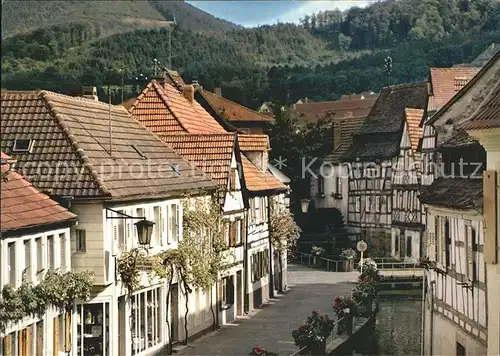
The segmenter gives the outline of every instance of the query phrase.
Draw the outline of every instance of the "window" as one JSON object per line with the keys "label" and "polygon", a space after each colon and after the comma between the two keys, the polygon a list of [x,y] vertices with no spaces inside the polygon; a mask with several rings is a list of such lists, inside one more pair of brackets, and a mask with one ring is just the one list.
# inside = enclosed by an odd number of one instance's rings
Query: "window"
{"label": "window", "polygon": [[252,198],[251,200],[250,198],[249,216],[249,220],[250,224],[253,224],[255,221],[255,198]]}
{"label": "window", "polygon": [[[144,208],[137,208],[136,211],[136,217],[141,218],[143,217],[146,218],[146,213]],[[138,244],[137,228],[136,230],[135,225],[133,229],[134,233],[134,243],[132,243],[132,246],[136,245],[135,240]]]}
{"label": "window", "polygon": [[445,232],[445,236],[446,260],[446,266],[449,267],[451,266],[451,242],[450,229],[450,225],[448,219],[446,219],[444,228]]}
{"label": "window", "polygon": [[104,356],[109,356],[110,334],[110,327],[109,323],[110,315],[110,303],[103,303],[80,304],[76,306],[77,314],[76,322],[77,324],[77,337],[76,354],[79,356],[98,354]]}
{"label": "window", "polygon": [[239,245],[242,241],[241,242],[242,236],[242,220],[236,220],[236,245]]}
{"label": "window", "polygon": [[40,237],[35,239],[36,257],[36,274],[40,275],[39,276],[38,279],[40,282],[43,277],[41,273],[44,269],[44,260],[43,247],[42,238]]}
{"label": "window", "polygon": [[159,246],[160,244],[162,230],[161,217],[161,209],[159,206],[155,206],[153,209],[154,216],[153,219],[154,224],[153,228],[152,245],[155,246]]}
{"label": "window", "polygon": [[8,283],[14,286],[15,286],[16,282],[16,257],[15,246],[16,248],[15,242],[10,242],[12,243],[8,243],[7,247],[8,251],[7,260],[7,269],[9,272],[8,279]]}
{"label": "window", "polygon": [[67,243],[66,238],[66,234],[62,233],[60,234],[59,235],[60,255],[60,267],[63,272],[66,271],[67,261],[66,262],[67,257],[67,253],[66,248]]}
{"label": "window", "polygon": [[52,235],[47,237],[47,252],[48,256],[47,261],[48,262],[47,269],[50,270],[54,270],[55,268],[55,263],[54,236]]}
{"label": "window", "polygon": [[258,198],[254,198],[254,207],[255,215],[254,213],[255,218],[254,223],[260,223],[260,198],[256,197]]}
{"label": "window", "polygon": [[406,256],[408,257],[412,257],[412,238],[411,236],[407,236],[406,245]]}
{"label": "window", "polygon": [[12,150],[13,152],[22,153],[30,153],[32,150],[34,144],[34,140],[24,139],[16,139],[14,142]]}
{"label": "window", "polygon": [[85,230],[81,229],[75,229],[76,250],[76,252],[85,252],[86,250],[86,234]]}
{"label": "window", "polygon": [[119,210],[117,215],[123,218],[115,219],[115,224],[114,228],[115,230],[114,234],[116,235],[118,246],[118,250],[120,253],[125,251],[126,248],[125,243],[125,222],[126,220],[122,214],[125,214],[125,211],[121,210]]}
{"label": "window", "polygon": [[223,305],[228,306],[234,304],[234,293],[233,276],[228,276],[230,277],[223,278],[222,281],[222,301]]}
{"label": "window", "polygon": [[171,223],[170,225],[171,229],[172,241],[174,242],[178,242],[179,236],[179,208],[177,204],[172,204],[171,207],[170,211],[171,215]]}
{"label": "window", "polygon": [[376,196],[375,199],[375,212],[380,212],[380,196]]}
{"label": "window", "polygon": [[371,196],[366,196],[366,206],[365,208],[366,212],[370,212],[371,206]]}
{"label": "window", "polygon": [[360,212],[361,208],[361,198],[360,196],[356,196],[355,199],[355,212]]}
{"label": "window", "polygon": [[33,270],[31,264],[32,266],[31,249],[31,240],[25,240],[24,243],[24,251],[25,255],[24,259],[24,264],[25,268],[24,273],[27,283],[32,281],[32,274]]}
{"label": "window", "polygon": [[230,179],[230,190],[233,191],[237,189],[237,169],[235,168],[231,168]]}
{"label": "window", "polygon": [[318,196],[324,196],[324,177],[320,174],[319,176],[318,174],[317,185],[317,192]]}
{"label": "window", "polygon": [[466,231],[466,239],[467,261],[467,275],[472,281],[477,280],[477,250],[478,248],[476,238],[476,230],[471,226],[469,221],[469,223],[465,225]]}
{"label": "window", "polygon": [[133,295],[132,298],[132,311],[130,320],[131,324],[132,352],[133,355],[144,351],[161,343],[161,327],[162,329],[160,302],[160,288],[155,288]]}
{"label": "window", "polygon": [[342,194],[342,181],[340,177],[336,177],[336,193],[340,195]]}
{"label": "window", "polygon": [[399,254],[399,239],[396,235],[395,240],[395,255],[398,256]]}

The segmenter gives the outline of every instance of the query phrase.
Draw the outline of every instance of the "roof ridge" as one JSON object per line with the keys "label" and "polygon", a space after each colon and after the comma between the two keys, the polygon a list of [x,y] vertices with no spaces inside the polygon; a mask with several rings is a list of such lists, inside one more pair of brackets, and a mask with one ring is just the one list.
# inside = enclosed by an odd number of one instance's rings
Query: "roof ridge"
{"label": "roof ridge", "polygon": [[80,146],[78,141],[65,121],[63,117],[54,103],[50,100],[49,95],[53,93],[49,91],[42,90],[40,93],[41,98],[45,101],[52,115],[74,149],[74,150],[79,157],[83,165],[88,171],[93,178],[96,184],[103,194],[111,196],[111,194],[104,184],[101,178],[90,161],[90,159],[85,154],[84,150]]}
{"label": "roof ridge", "polygon": [[418,87],[423,85],[427,85],[428,81],[419,81],[421,82],[403,83],[397,84],[384,87],[382,90],[400,90],[410,88]]}
{"label": "roof ridge", "polygon": [[469,130],[466,128],[470,125],[467,125],[476,115],[485,105],[489,104],[490,100],[496,95],[496,91],[500,89],[500,81],[498,81],[493,87],[487,95],[478,106],[474,112],[461,124],[459,125],[459,129]]}
{"label": "roof ridge", "polygon": [[[39,90],[40,93],[44,92],[45,94],[52,95],[76,101],[80,101],[102,106],[108,108],[110,104],[101,101],[83,97],[79,96],[72,96],[47,90]],[[112,108],[120,111],[123,109],[128,112],[127,108],[126,110],[122,105],[111,105]]]}

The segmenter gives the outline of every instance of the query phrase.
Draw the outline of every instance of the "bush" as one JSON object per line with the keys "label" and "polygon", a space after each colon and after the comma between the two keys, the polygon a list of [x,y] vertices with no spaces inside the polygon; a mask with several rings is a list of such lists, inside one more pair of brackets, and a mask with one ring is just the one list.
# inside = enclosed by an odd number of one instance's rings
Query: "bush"
{"label": "bush", "polygon": [[314,310],[311,315],[307,318],[306,322],[297,329],[292,332],[295,343],[299,348],[307,347],[310,349],[316,349],[324,343],[333,330],[334,326],[334,320],[329,319],[328,315],[321,315]]}

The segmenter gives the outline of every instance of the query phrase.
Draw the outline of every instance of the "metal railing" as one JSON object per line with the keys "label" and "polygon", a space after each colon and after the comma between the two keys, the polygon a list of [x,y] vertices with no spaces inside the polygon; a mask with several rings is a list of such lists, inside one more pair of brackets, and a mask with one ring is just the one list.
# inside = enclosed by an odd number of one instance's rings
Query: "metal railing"
{"label": "metal railing", "polygon": [[[296,251],[294,261],[304,265],[311,266],[323,269],[327,271],[336,272],[345,272],[350,269],[348,260],[335,260],[320,256],[315,256],[311,254]],[[413,262],[399,261],[393,258],[370,258],[377,263],[378,269],[399,269],[420,268],[420,262]],[[356,269],[360,261],[359,259],[355,259],[350,266],[352,269]]]}

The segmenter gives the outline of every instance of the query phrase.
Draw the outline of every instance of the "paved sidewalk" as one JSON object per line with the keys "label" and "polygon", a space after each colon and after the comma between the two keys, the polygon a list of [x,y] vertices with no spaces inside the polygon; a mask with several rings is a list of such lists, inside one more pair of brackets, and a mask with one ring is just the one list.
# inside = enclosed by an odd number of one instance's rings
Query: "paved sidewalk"
{"label": "paved sidewalk", "polygon": [[222,329],[203,336],[178,352],[179,355],[248,355],[254,345],[259,345],[270,351],[276,352],[283,356],[289,355],[297,350],[292,337],[292,331],[305,321],[306,317],[314,310],[333,316],[332,304],[335,296],[340,295],[346,295],[350,292],[357,277],[357,272],[349,272],[339,273],[320,271],[297,265],[288,265],[288,284],[290,289],[285,295],[281,295],[262,308],[253,313],[249,319],[237,321],[232,325],[223,327]]}

